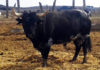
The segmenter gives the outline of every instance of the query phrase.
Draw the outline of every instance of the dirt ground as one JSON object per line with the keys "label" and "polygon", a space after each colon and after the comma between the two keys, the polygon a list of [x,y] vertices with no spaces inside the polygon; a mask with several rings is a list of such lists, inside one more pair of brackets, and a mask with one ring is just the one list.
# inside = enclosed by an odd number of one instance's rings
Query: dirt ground
{"label": "dirt ground", "polygon": [[16,25],[16,22],[12,20],[8,21],[7,20],[5,21],[0,21],[0,70],[100,70],[100,32],[98,31],[93,31],[91,32],[92,48],[92,52],[90,53],[88,53],[87,58],[87,63],[83,64],[81,64],[81,63],[83,59],[83,56],[82,49],[76,61],[72,63],[69,62],[69,60],[71,60],[74,54],[75,50],[75,45],[74,47],[73,42],[69,43],[66,47],[66,49],[64,48],[62,44],[57,45],[53,45],[51,48],[51,50],[49,54],[48,61],[48,66],[43,68],[42,67],[42,61],[41,57],[40,52],[39,52],[35,49],[34,49],[32,44],[30,40],[27,38],[26,38],[22,29],[22,26],[20,25]]}

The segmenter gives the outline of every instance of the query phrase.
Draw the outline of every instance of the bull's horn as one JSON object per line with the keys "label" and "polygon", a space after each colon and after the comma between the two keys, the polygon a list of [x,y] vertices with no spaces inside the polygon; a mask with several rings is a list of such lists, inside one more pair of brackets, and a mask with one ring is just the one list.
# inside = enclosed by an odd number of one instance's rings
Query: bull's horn
{"label": "bull's horn", "polygon": [[16,13],[15,9],[13,8],[12,7],[12,12],[11,12],[13,16],[15,16],[19,17],[23,14],[21,13]]}
{"label": "bull's horn", "polygon": [[48,15],[48,10],[46,10],[45,13],[36,13],[38,14],[36,15],[41,17],[46,16],[47,13]]}
{"label": "bull's horn", "polygon": [[37,13],[36,15],[40,17],[46,16],[45,15],[45,13]]}

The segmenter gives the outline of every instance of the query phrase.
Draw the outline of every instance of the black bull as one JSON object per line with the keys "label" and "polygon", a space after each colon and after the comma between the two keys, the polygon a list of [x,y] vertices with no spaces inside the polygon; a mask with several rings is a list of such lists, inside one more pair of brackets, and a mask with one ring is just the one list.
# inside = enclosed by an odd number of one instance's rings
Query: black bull
{"label": "black bull", "polygon": [[31,13],[24,12],[22,16],[19,18],[17,18],[18,24],[22,23],[23,28],[26,35],[26,37],[28,37],[32,42],[35,48],[39,51],[40,51],[43,59],[43,66],[46,66],[47,64],[47,60],[51,45],[54,44],[61,44],[61,43],[63,44],[68,42],[73,41],[76,47],[76,51],[74,56],[72,60],[69,61],[75,61],[78,55],[81,48],[82,46],[84,54],[83,63],[87,62],[86,61],[86,55],[88,50],[91,51],[91,44],[90,35],[89,37],[91,27],[91,23],[90,19],[83,13],[78,11],[69,10],[71,11],[58,12],[54,13],[48,13],[43,16],[39,16],[34,12],[29,12]]}

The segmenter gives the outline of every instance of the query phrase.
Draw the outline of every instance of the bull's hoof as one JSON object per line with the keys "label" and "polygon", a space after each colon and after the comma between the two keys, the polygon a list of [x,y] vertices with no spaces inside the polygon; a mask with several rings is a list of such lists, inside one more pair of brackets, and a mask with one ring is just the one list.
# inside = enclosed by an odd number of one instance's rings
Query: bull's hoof
{"label": "bull's hoof", "polygon": [[69,62],[74,62],[76,60],[69,60]]}
{"label": "bull's hoof", "polygon": [[43,59],[42,67],[46,67],[47,65],[47,59]]}
{"label": "bull's hoof", "polygon": [[47,64],[44,64],[43,62],[42,67],[47,67]]}
{"label": "bull's hoof", "polygon": [[82,64],[87,63],[87,61],[86,60],[82,62]]}
{"label": "bull's hoof", "polygon": [[73,62],[77,59],[71,59],[73,60],[69,60],[69,62]]}

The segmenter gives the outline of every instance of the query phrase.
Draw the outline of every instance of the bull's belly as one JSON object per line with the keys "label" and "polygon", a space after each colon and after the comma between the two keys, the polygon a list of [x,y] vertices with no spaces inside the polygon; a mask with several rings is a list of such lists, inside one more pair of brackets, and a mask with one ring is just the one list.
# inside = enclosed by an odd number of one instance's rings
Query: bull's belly
{"label": "bull's belly", "polygon": [[53,39],[53,43],[56,44],[60,44],[72,41],[69,39],[71,38],[65,38],[63,39]]}

